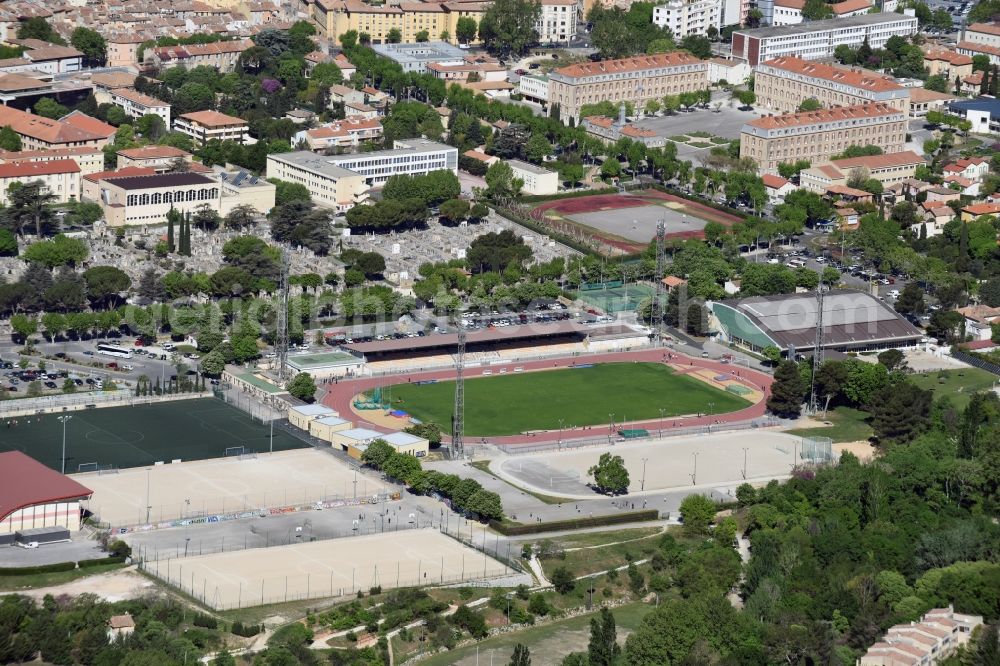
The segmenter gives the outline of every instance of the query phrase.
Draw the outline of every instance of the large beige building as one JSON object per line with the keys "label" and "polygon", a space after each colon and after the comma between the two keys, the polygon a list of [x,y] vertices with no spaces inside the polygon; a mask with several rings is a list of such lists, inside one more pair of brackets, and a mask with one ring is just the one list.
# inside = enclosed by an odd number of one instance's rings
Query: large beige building
{"label": "large beige building", "polygon": [[876,179],[886,187],[915,177],[917,167],[927,163],[924,159],[911,150],[902,152],[852,158],[844,158],[816,164],[800,172],[800,186],[821,193],[825,192],[831,187],[846,186],[855,174],[863,175],[867,179]]}
{"label": "large beige building", "polygon": [[780,163],[806,160],[814,163],[826,160],[853,145],[864,146],[876,146],[886,153],[903,151],[908,116],[900,110],[885,104],[878,103],[763,117],[745,124],[742,128],[740,142],[740,157],[754,159],[761,173],[776,173]]}
{"label": "large beige building", "polygon": [[247,122],[237,117],[227,115],[216,111],[208,110],[183,114],[174,120],[174,130],[178,131],[191,137],[197,144],[202,145],[213,139],[234,141],[238,143],[245,143],[249,130]]}
{"label": "large beige building", "polygon": [[560,105],[562,119],[573,118],[579,120],[580,110],[583,105],[608,101],[616,103],[631,102],[639,109],[649,100],[659,100],[665,96],[708,88],[708,63],[685,52],[676,51],[662,54],[639,56],[615,60],[574,64],[554,70],[549,77],[549,103]]}
{"label": "large beige building", "polygon": [[[456,43],[457,20],[462,17],[471,17],[479,24],[485,13],[487,2],[449,2],[441,3],[401,2],[397,4],[371,5],[354,0],[316,0],[312,5],[312,18],[332,42],[336,43],[343,34],[351,30],[368,34],[374,44],[387,43],[390,31],[399,29],[402,43],[416,43],[418,33],[426,32],[430,40],[437,40],[447,31],[450,43]],[[471,43],[478,43],[478,35]]]}
{"label": "large beige building", "polygon": [[240,55],[246,50],[254,45],[251,40],[235,40],[203,44],[199,44],[157,47],[146,49],[144,53],[144,62],[147,66],[165,69],[176,66],[180,66],[189,69],[203,65],[213,67],[224,73],[232,72]]}
{"label": "large beige building", "polygon": [[23,150],[44,150],[56,148],[103,148],[108,142],[108,138],[101,134],[79,128],[68,122],[42,117],[7,106],[0,106],[0,127],[8,126],[21,137]]}
{"label": "large beige building", "polygon": [[795,112],[806,99],[816,99],[823,107],[848,106],[870,103],[883,103],[909,114],[909,90],[898,83],[891,77],[868,70],[837,66],[806,60],[797,56],[782,56],[761,64],[755,71],[754,91],[757,96],[756,105],[781,113]]}
{"label": "large beige building", "polygon": [[8,188],[15,183],[24,184],[34,182],[41,182],[49,193],[55,196],[57,202],[62,203],[80,200],[80,168],[76,162],[71,159],[62,159],[43,162],[20,162],[0,164],[0,204],[7,205],[9,201],[8,196]]}
{"label": "large beige building", "polygon": [[0,163],[8,164],[33,162],[38,163],[55,161],[70,160],[76,162],[79,167],[81,176],[102,171],[104,167],[104,154],[101,149],[93,148],[67,148],[63,149],[36,150],[32,151],[0,151]]}

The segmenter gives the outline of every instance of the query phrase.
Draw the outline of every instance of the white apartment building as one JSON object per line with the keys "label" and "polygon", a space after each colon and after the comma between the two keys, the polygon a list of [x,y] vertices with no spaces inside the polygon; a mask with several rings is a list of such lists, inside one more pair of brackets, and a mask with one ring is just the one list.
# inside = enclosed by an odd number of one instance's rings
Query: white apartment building
{"label": "white apartment building", "polygon": [[804,7],[804,0],[774,0],[773,5],[773,17],[771,22],[773,26],[794,25],[798,24],[803,22],[802,11]]}
{"label": "white apartment building", "polygon": [[165,128],[169,129],[171,125],[171,106],[167,103],[129,88],[123,88],[109,91],[110,103],[122,108],[126,115],[131,118],[140,118],[145,115],[157,115],[163,120]]}
{"label": "white apartment building", "polygon": [[535,28],[539,36],[539,42],[543,44],[553,43],[568,42],[575,36],[577,27],[577,0],[541,0],[541,14],[536,24]]}
{"label": "white apartment building", "polygon": [[214,111],[207,110],[183,114],[174,121],[174,129],[189,136],[198,144],[202,145],[213,139],[234,141],[240,143],[245,143],[248,136],[249,128],[247,122],[241,119]]}
{"label": "white apartment building", "polygon": [[678,39],[688,35],[705,35],[711,25],[720,30],[722,26],[722,0],[671,0],[665,4],[656,6],[653,11],[653,23],[660,27],[669,28],[674,36]]}
{"label": "white apartment building", "polygon": [[557,192],[560,180],[557,172],[532,164],[518,160],[508,160],[507,164],[512,168],[514,178],[519,179],[523,182],[522,193],[530,195],[551,195]]}
{"label": "white apartment building", "polygon": [[267,177],[303,184],[309,191],[312,199],[316,204],[326,206],[342,212],[367,201],[369,188],[382,186],[392,175],[400,174],[421,175],[437,170],[447,169],[457,174],[458,152],[456,148],[423,139],[396,140],[393,149],[357,154],[325,156],[306,151],[267,155]]}
{"label": "white apartment building", "polygon": [[41,181],[49,193],[55,196],[57,202],[64,203],[80,200],[80,167],[73,159],[59,159],[42,162],[19,162],[0,164],[0,204],[5,205],[9,204],[8,189],[14,183],[24,184],[37,181]]}
{"label": "white apartment building", "polygon": [[549,81],[548,77],[544,75],[533,74],[521,76],[518,82],[518,92],[527,100],[542,104],[547,104],[549,99]]}
{"label": "white apartment building", "polygon": [[904,664],[916,664],[920,666],[932,666],[940,663],[956,652],[958,648],[968,643],[974,630],[983,624],[983,616],[957,613],[950,607],[933,609],[924,615],[919,622],[896,625],[890,628],[882,639],[870,647],[866,654],[857,661],[857,666],[898,666]]}
{"label": "white apartment building", "polygon": [[310,151],[320,152],[335,148],[357,148],[362,142],[380,139],[384,131],[381,124],[377,119],[366,119],[358,117],[349,117],[342,120],[336,120],[315,128],[300,131],[293,138],[293,146],[304,142]]}
{"label": "white apartment building", "polygon": [[916,17],[893,13],[859,15],[846,18],[806,22],[801,24],[736,31],[732,37],[732,57],[745,61],[752,67],[778,57],[795,55],[807,60],[815,60],[833,57],[836,47],[842,45],[858,48],[866,39],[873,50],[883,48],[891,36],[907,37],[918,33],[918,21]]}

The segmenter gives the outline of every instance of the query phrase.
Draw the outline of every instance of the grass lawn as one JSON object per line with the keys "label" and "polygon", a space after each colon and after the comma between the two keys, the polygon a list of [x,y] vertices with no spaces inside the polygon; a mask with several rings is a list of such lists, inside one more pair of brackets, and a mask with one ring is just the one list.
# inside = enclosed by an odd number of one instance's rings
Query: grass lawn
{"label": "grass lawn", "polygon": [[641,560],[651,556],[657,547],[659,534],[637,540],[632,540],[625,543],[613,543],[608,545],[565,552],[565,558],[554,557],[541,559],[540,561],[547,578],[551,578],[553,571],[561,566],[566,567],[575,577],[600,572],[628,564],[626,554],[630,554],[634,560]]}
{"label": "grass lawn", "polygon": [[35,574],[16,576],[0,576],[0,591],[13,591],[60,585],[85,577],[109,572],[124,568],[129,565],[123,564],[107,564],[75,569],[68,571]]}
{"label": "grass lawn", "polygon": [[[669,368],[657,363],[613,363],[578,368],[473,378],[465,382],[465,433],[470,436],[511,435],[527,431],[560,429],[560,418],[566,427],[605,424],[613,412],[616,422],[657,418],[662,414],[676,416],[697,413],[726,413],[746,407],[749,403],[745,399],[718,389],[696,379],[676,374]],[[398,384],[389,388],[393,408],[402,410],[421,420],[450,424],[454,401],[454,382],[438,382],[424,385]]]}
{"label": "grass lawn", "polygon": [[845,407],[839,407],[828,412],[825,420],[831,422],[831,426],[799,429],[787,431],[790,434],[804,437],[813,436],[830,437],[834,443],[861,441],[866,440],[873,436],[873,429],[865,420],[870,414],[861,410]]}
{"label": "grass lawn", "polygon": [[585,548],[645,538],[658,535],[664,531],[659,527],[650,527],[646,528],[630,528],[600,532],[591,532],[554,537],[552,540],[564,548]]}
{"label": "grass lawn", "polygon": [[968,403],[971,395],[977,392],[991,390],[994,384],[1000,377],[980,369],[970,368],[922,373],[916,373],[909,375],[913,382],[923,389],[933,389],[935,400],[944,396],[949,396],[957,409],[963,409]]}
{"label": "grass lawn", "polygon": [[[489,662],[492,650],[493,663],[500,665],[508,662],[517,643],[525,644],[530,649],[533,664],[543,665],[560,663],[563,657],[570,652],[586,652],[591,614],[556,621],[522,631],[502,635],[473,645],[439,654],[420,663],[425,666],[471,665],[476,663],[477,646],[481,665]],[[628,634],[638,627],[643,617],[654,609],[652,605],[633,603],[612,609],[621,638],[623,628]]]}

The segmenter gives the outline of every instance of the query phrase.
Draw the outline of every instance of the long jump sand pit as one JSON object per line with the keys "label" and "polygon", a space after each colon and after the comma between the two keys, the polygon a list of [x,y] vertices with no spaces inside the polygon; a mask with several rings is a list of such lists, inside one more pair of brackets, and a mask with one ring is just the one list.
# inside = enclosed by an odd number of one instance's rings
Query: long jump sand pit
{"label": "long jump sand pit", "polygon": [[144,570],[190,594],[211,608],[223,610],[290,601],[355,595],[357,591],[379,586],[383,589],[452,583],[493,578],[513,573],[507,566],[433,529],[411,529],[403,531],[327,540],[263,549],[253,549],[144,563]]}
{"label": "long jump sand pit", "polygon": [[669,437],[663,439],[517,456],[495,461],[492,467],[515,484],[542,493],[582,499],[593,495],[585,485],[589,480],[588,469],[597,463],[601,454],[607,452],[621,456],[629,473],[629,493],[698,487],[729,487],[747,481],[753,482],[788,477],[800,453],[801,438],[772,431],[741,431],[686,437]]}
{"label": "long jump sand pit", "polygon": [[341,497],[363,497],[387,491],[386,484],[354,470],[327,453],[312,448],[264,454],[248,459],[236,457],[176,463],[129,469],[113,474],[93,473],[74,475],[75,480],[94,491],[92,498],[85,504],[101,521],[117,527],[162,523],[180,519],[303,504]]}

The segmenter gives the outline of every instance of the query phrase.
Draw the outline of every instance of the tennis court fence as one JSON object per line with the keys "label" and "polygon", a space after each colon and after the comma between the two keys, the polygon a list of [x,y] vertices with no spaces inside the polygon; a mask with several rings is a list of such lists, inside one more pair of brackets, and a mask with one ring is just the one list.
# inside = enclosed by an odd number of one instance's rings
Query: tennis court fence
{"label": "tennis court fence", "polygon": [[197,392],[152,396],[137,396],[131,389],[121,389],[107,392],[99,391],[58,395],[41,396],[36,398],[13,399],[0,402],[0,418],[7,418],[48,413],[57,413],[94,408],[145,405],[182,400],[197,399],[211,396],[210,392]]}

